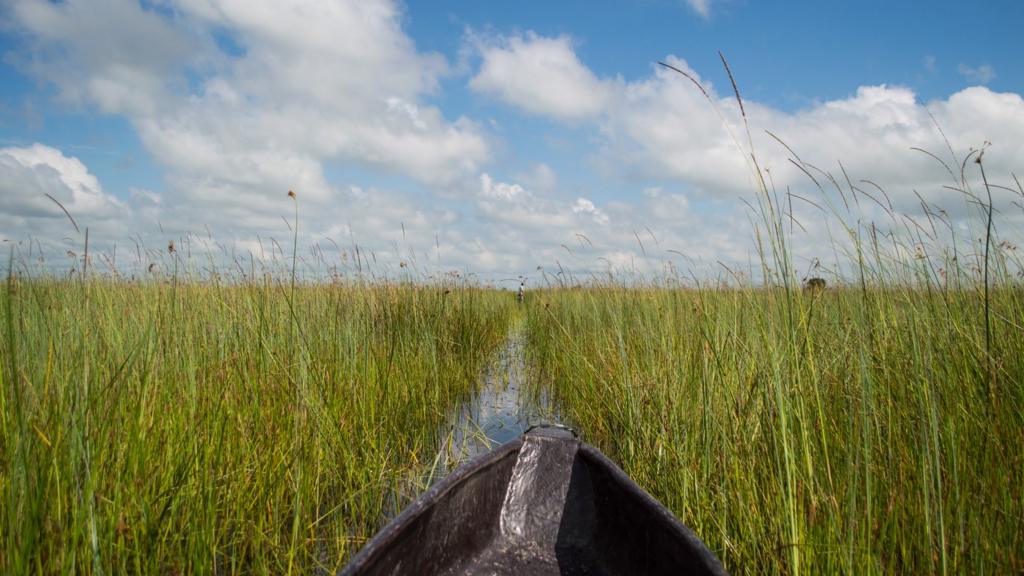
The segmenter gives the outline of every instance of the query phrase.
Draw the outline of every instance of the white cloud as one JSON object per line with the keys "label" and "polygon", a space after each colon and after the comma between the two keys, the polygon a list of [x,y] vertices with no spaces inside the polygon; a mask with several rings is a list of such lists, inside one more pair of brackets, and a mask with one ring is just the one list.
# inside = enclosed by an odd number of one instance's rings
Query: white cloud
{"label": "white cloud", "polygon": [[573,222],[572,212],[556,205],[553,201],[541,199],[518,184],[494,181],[489,174],[485,173],[480,176],[480,189],[477,205],[478,210],[487,216],[489,220],[514,224],[525,229],[547,228],[569,228]]}
{"label": "white cloud", "polygon": [[576,56],[570,38],[566,36],[548,38],[529,33],[524,36],[501,37],[490,43],[477,42],[482,59],[480,70],[470,81],[470,87],[476,91],[495,96],[505,102],[534,114],[547,115],[566,120],[578,120],[602,112],[608,104],[613,82],[598,79]]}
{"label": "white cloud", "polygon": [[710,17],[711,9],[711,0],[686,0],[686,2],[697,14],[706,19]]}
{"label": "white cloud", "polygon": [[[580,281],[609,270],[615,273],[665,273],[671,265],[677,269],[713,265],[719,259],[730,262],[745,262],[751,241],[745,215],[725,208],[726,203],[711,203],[709,213],[700,214],[690,209],[690,200],[685,194],[655,189],[643,191],[634,202],[611,202],[601,205],[589,198],[580,197],[572,200],[555,197],[541,197],[519,184],[496,181],[484,173],[476,208],[481,229],[476,231],[476,240],[484,242],[492,258],[490,268],[495,271],[530,273],[538,263],[545,267],[545,274],[573,275],[573,280],[561,275],[563,281]],[[480,264],[469,263],[472,269],[480,270]]]}
{"label": "white cloud", "polygon": [[[74,239],[73,244],[78,248],[85,227],[90,226],[95,231],[115,232],[131,217],[131,211],[123,202],[104,192],[96,178],[79,159],[63,155],[61,151],[39,144],[26,147],[0,147],[0,229],[7,233],[22,231],[53,246],[66,237]],[[65,208],[76,222],[72,224],[65,212]]]}
{"label": "white cloud", "polygon": [[485,173],[480,176],[481,186],[480,196],[484,198],[510,201],[522,198],[532,198],[532,194],[527,193],[523,187],[517,184],[512,184],[499,182],[495,182],[488,174]]}
{"label": "white cloud", "polygon": [[985,85],[996,78],[996,73],[993,67],[989,64],[982,64],[976,67],[973,67],[960,62],[957,69],[958,73],[968,81],[977,84]]}
{"label": "white cloud", "polygon": [[[849,98],[823,102],[797,112],[785,112],[749,100],[744,102],[759,166],[770,171],[770,183],[784,200],[788,190],[816,202],[826,210],[825,214],[798,200],[792,230],[800,240],[793,244],[798,257],[823,258],[847,242],[841,225],[827,214],[838,213],[849,223],[875,221],[888,228],[904,228],[902,216],[895,219],[860,193],[851,195],[843,170],[855,186],[881,198],[868,179],[883,187],[896,213],[924,219],[921,199],[944,210],[954,225],[969,227],[976,214],[967,196],[948,187],[958,185],[960,163],[970,148],[993,142],[986,158],[989,177],[1013,186],[1010,176],[1024,167],[1024,100],[1017,94],[999,94],[982,87],[968,88],[945,99],[922,104],[910,89],[899,87],[861,87]],[[711,112],[711,105],[686,79],[659,71],[653,78],[628,86],[623,108],[610,112],[601,128],[607,139],[601,165],[628,178],[666,180],[685,184],[694,194],[706,198],[756,198],[755,172],[746,161],[749,145],[735,99],[719,95],[709,83],[704,83],[726,123]],[[827,174],[807,168],[829,193],[823,196],[806,175],[790,162],[793,154],[767,134],[767,130],[778,136],[804,161],[832,175],[847,197],[838,196]],[[1009,193],[995,194],[996,204],[1015,214]],[[937,161],[911,148],[924,149],[943,159],[956,173],[955,179]],[[965,174],[978,191],[978,171],[972,163]],[[955,159],[949,154],[943,132],[954,149]],[[1006,227],[1007,233],[1015,234],[1013,225]]]}
{"label": "white cloud", "polygon": [[533,190],[543,195],[549,195],[554,193],[558,188],[558,178],[556,173],[551,167],[544,163],[540,163],[533,166],[530,170],[516,175],[516,179]]}
{"label": "white cloud", "polygon": [[[849,222],[889,218],[888,228],[910,225],[904,218],[924,218],[921,199],[944,210],[954,225],[968,231],[974,211],[967,196],[948,187],[959,185],[960,174],[951,175],[934,159],[912,148],[924,149],[942,159],[956,172],[968,151],[991,141],[985,160],[990,180],[996,173],[1001,183],[1014,187],[1010,174],[1024,170],[1024,102],[1019,94],[994,92],[984,87],[967,88],[943,100],[921,102],[910,88],[882,85],[861,87],[848,97],[819,102],[801,110],[785,111],[749,99],[744,102],[754,152],[760,167],[769,172],[769,183],[789,203],[787,190],[845,215]],[[609,178],[640,184],[656,180],[682,186],[689,194],[680,202],[658,191],[647,191],[646,203],[660,207],[649,215],[653,219],[673,209],[685,215],[692,206],[691,198],[730,202],[738,198],[754,199],[757,188],[746,129],[731,88],[721,93],[680,59],[670,56],[667,61],[699,81],[707,91],[707,98],[687,78],[659,66],[650,77],[627,83],[578,70],[565,77],[582,79],[563,91],[577,94],[601,85],[605,91],[587,116],[601,133],[595,165]],[[797,253],[809,259],[844,242],[842,225],[797,199],[790,226],[799,238]],[[542,98],[525,93],[512,97],[502,93],[503,99],[529,113],[544,113],[558,120],[575,121],[557,106],[537,107]],[[864,178],[883,186],[897,216],[895,220],[860,192],[850,195],[843,168],[854,186],[882,197]],[[783,140],[806,164],[816,179],[831,191],[823,198],[806,175],[790,161],[793,154],[768,134],[768,130]],[[512,54],[527,54],[560,40],[529,35],[519,37]],[[526,73],[508,76],[504,85],[543,91],[543,83],[531,84]],[[995,191],[996,206],[1011,209],[1012,193]],[[837,195],[827,176],[815,167],[832,174],[848,197]],[[977,187],[978,175],[975,165],[967,165],[968,183]],[[723,239],[716,245],[723,254],[731,251],[736,241]],[[704,226],[691,226],[684,238],[708,232]],[[570,54],[561,54],[560,61],[580,62]],[[572,49],[568,42],[560,41],[559,51]],[[751,228],[744,220],[732,232]],[[621,214],[607,211],[613,224]],[[732,209],[744,213],[738,202]],[[586,211],[582,203],[576,215]]]}
{"label": "white cloud", "polygon": [[661,187],[651,187],[644,190],[643,193],[647,200],[648,205],[651,207],[651,216],[658,220],[680,221],[691,216],[691,212],[690,201],[688,197],[682,194],[666,193]]}
{"label": "white cloud", "polygon": [[202,63],[201,51],[210,45],[153,12],[142,10],[137,3],[124,0],[70,0],[59,4],[32,0],[13,0],[7,10],[14,24],[31,33],[29,50],[13,54],[14,61],[33,74],[57,86],[62,98],[77,105],[94,104],[106,113],[150,114],[169,102],[171,85],[181,80],[182,64],[188,62]]}
{"label": "white cloud", "polygon": [[597,208],[593,202],[586,198],[581,197],[576,200],[572,207],[572,212],[575,214],[586,215],[592,218],[594,222],[601,225],[605,225],[609,223],[609,218],[604,212]]}
{"label": "white cloud", "polygon": [[[336,201],[323,167],[334,162],[351,163],[402,175],[439,189],[456,190],[473,181],[491,152],[479,126],[467,118],[446,119],[439,109],[423,101],[436,90],[448,67],[441,55],[420,53],[401,29],[402,14],[396,3],[351,1],[292,4],[273,1],[171,0],[152,9],[128,0],[69,1],[57,4],[17,0],[10,11],[17,25],[31,37],[31,47],[18,55],[26,71],[57,85],[65,99],[130,118],[149,154],[167,169],[167,195],[161,212],[171,226],[192,227],[206,224],[251,230],[278,218],[280,194],[296,188],[308,204]],[[218,49],[217,38],[228,38],[238,49]]]}
{"label": "white cloud", "polygon": [[[12,17],[7,24],[27,40],[13,55],[22,70],[56,87],[64,102],[128,118],[151,157],[165,168],[164,190],[131,190],[115,227],[97,226],[98,211],[72,210],[80,224],[113,242],[127,242],[138,232],[152,245],[163,245],[171,238],[190,248],[209,250],[215,246],[207,234],[226,240],[218,249],[229,253],[291,236],[286,221],[294,207],[286,192],[297,190],[300,215],[300,242],[357,243],[382,262],[409,256],[410,247],[437,247],[446,258],[431,265],[472,261],[461,235],[446,228],[455,226],[458,216],[436,195],[332,182],[326,175],[332,169],[354,166],[408,178],[440,196],[464,193],[474,196],[480,169],[490,158],[490,146],[482,129],[469,118],[448,118],[428,101],[449,69],[443,56],[418,51],[401,27],[403,15],[397,2],[332,1],[292,4],[273,1],[189,0],[143,3],[127,0],[69,0],[59,3],[16,0],[2,11]],[[4,207],[0,229],[21,238],[36,231],[12,208]],[[51,203],[37,204],[49,219],[57,207]],[[0,202],[16,202],[6,192]]]}
{"label": "white cloud", "polygon": [[[853,177],[874,179],[904,199],[917,204],[913,190],[941,193],[941,185],[950,183],[943,169],[921,153],[910,151],[914,147],[945,155],[947,146],[936,124],[944,130],[958,157],[990,140],[993,144],[992,172],[1008,174],[1024,164],[1024,102],[1018,94],[996,93],[981,87],[968,88],[942,100],[922,104],[908,87],[880,85],[859,87],[850,97],[822,102],[790,113],[748,99],[745,104],[754,150],[762,168],[770,168],[776,187],[806,186],[810,180],[789,162],[790,152],[766,133],[770,131],[779,137],[807,162],[833,172],[841,161]],[[574,73],[563,75],[559,93],[601,93],[587,110],[602,136],[598,165],[607,172],[638,181],[667,179],[685,184],[699,194],[728,197],[745,196],[755,189],[755,174],[749,161],[749,144],[739,108],[730,88],[724,95],[680,58],[669,56],[666,60],[701,83],[707,91],[707,98],[688,80],[674,71],[658,67],[650,77],[632,82],[597,77],[578,61],[565,37],[547,38],[529,34],[507,41],[503,48],[492,48],[509,60],[544,61],[524,56],[557,48],[559,62],[573,62]],[[502,86],[522,91],[514,96],[502,91],[502,98],[530,113],[545,113],[556,119],[575,120],[560,106],[541,106],[555,68],[507,67],[520,72],[503,75]],[[477,82],[490,64],[486,53]],[[543,81],[530,82],[534,74]]]}

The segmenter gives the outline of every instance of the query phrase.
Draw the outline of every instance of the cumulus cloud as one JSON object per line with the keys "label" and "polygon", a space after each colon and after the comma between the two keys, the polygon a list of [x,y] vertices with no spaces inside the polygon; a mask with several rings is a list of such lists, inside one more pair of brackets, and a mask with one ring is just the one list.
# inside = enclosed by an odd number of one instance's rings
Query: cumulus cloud
{"label": "cumulus cloud", "polygon": [[[17,0],[8,8],[14,24],[29,37],[27,47],[14,55],[24,70],[57,86],[63,99],[129,118],[151,156],[168,170],[163,213],[183,227],[209,225],[257,228],[278,217],[280,193],[294,188],[301,191],[305,202],[325,204],[338,199],[324,175],[325,166],[335,162],[350,163],[404,176],[437,189],[457,189],[474,180],[491,153],[483,131],[469,118],[449,119],[424,99],[435,93],[448,65],[442,56],[419,52],[401,28],[402,15],[397,3],[352,1],[291,4],[272,1],[174,0],[156,5],[123,0],[44,2]],[[228,221],[212,221],[213,214]]]}
{"label": "cumulus cloud", "polygon": [[202,2],[181,0],[180,7],[185,14],[210,27],[228,29],[245,52],[239,57],[227,57],[219,70],[207,78],[202,93],[194,95],[188,107],[147,127],[150,141],[168,139],[173,147],[181,134],[210,136],[217,142],[227,142],[234,151],[274,155],[284,151],[320,162],[332,159],[352,160],[403,174],[429,184],[446,185],[473,173],[489,154],[487,143],[474,123],[462,117],[448,122],[437,108],[422,104],[422,98],[434,92],[448,65],[440,55],[419,53],[400,27],[401,12],[392,2],[324,2],[297,6],[276,2]]}
{"label": "cumulus cloud", "polygon": [[597,208],[593,202],[586,198],[581,197],[576,200],[572,207],[572,212],[575,214],[590,216],[596,224],[605,225],[609,223],[609,218],[604,212]]}
{"label": "cumulus cloud", "polygon": [[60,150],[39,144],[26,147],[0,147],[0,228],[8,233],[15,231],[28,231],[34,237],[52,246],[65,237],[72,237],[77,248],[79,235],[64,209],[83,226],[89,225],[109,232],[122,226],[131,215],[129,207],[112,195],[105,193],[97,179],[78,158],[65,156]]}
{"label": "cumulus cloud", "polygon": [[550,201],[538,197],[518,184],[494,181],[489,174],[485,173],[480,176],[480,189],[477,205],[478,209],[491,220],[514,224],[525,229],[546,228],[559,228],[566,229],[571,227],[573,220],[571,211],[560,209]]}
{"label": "cumulus cloud", "polygon": [[729,202],[705,202],[703,214],[691,209],[691,202],[685,193],[655,188],[639,191],[635,201],[599,203],[584,197],[570,198],[542,196],[520,184],[497,181],[485,173],[481,178],[476,221],[486,223],[477,240],[486,244],[493,257],[493,270],[529,272],[538,264],[544,265],[543,276],[549,281],[579,282],[601,277],[606,271],[615,274],[659,274],[712,265],[719,259],[729,262],[746,262],[751,242],[745,215],[732,209]]}
{"label": "cumulus cloud", "polygon": [[548,165],[544,163],[540,163],[535,165],[529,170],[516,175],[516,179],[522,182],[527,186],[536,191],[542,194],[553,194],[558,188],[558,178],[556,172]]}
{"label": "cumulus cloud", "polygon": [[479,71],[470,81],[470,87],[476,91],[494,96],[507,103],[534,114],[546,115],[567,120],[578,120],[602,112],[608,104],[614,82],[597,78],[575,55],[570,37],[564,36],[549,38],[529,33],[523,36],[502,37],[490,42],[477,41],[482,61]]}
{"label": "cumulus cloud", "polygon": [[34,0],[14,0],[3,10],[12,24],[29,33],[28,49],[10,54],[15,63],[39,78],[54,84],[63,99],[76,105],[97,105],[103,112],[136,115],[151,114],[169,103],[171,85],[182,79],[181,66],[188,62],[202,63],[202,52],[211,45],[154,12],[141,9],[137,3],[124,0],[71,1],[59,3],[42,2]]}
{"label": "cumulus cloud", "polygon": [[[1024,100],[1016,93],[998,93],[982,86],[969,87],[946,98],[923,103],[910,88],[889,85],[863,86],[845,98],[823,101],[795,111],[784,111],[750,99],[745,100],[746,124],[730,87],[722,91],[677,56],[665,60],[703,85],[706,95],[676,71],[656,66],[650,76],[631,82],[596,76],[570,53],[571,44],[561,39],[526,34],[500,48],[503,59],[558,47],[560,62],[574,62],[575,72],[560,77],[573,85],[559,87],[565,93],[600,92],[586,116],[600,132],[595,164],[606,175],[629,182],[671,182],[683,187],[689,196],[709,200],[754,199],[761,176],[786,199],[793,232],[805,232],[800,248],[810,259],[819,248],[842,241],[842,224],[827,219],[812,205],[785,195],[790,192],[834,213],[836,205],[852,221],[895,217],[890,226],[906,225],[902,218],[923,218],[930,209],[942,209],[966,235],[975,212],[968,194],[953,189],[980,185],[977,170],[972,164],[962,176],[959,165],[970,150],[989,145],[985,158],[989,175],[998,174],[1002,184],[1015,187],[1008,179],[1024,167]],[[497,97],[530,113],[541,113],[561,122],[578,120],[556,106],[539,106],[545,99],[545,82],[531,83],[532,74],[542,78],[556,74],[557,67],[517,68],[508,66],[501,85],[515,88],[519,93],[494,92]],[[806,171],[828,190],[836,189],[830,178],[846,190],[847,197],[823,198]],[[1012,209],[1013,193],[998,190],[994,195],[997,207]],[[645,202],[665,207],[669,199],[655,190],[648,190]],[[884,209],[858,192],[850,193],[850,185],[885,199]],[[971,70],[978,80],[991,79],[983,67]],[[576,213],[586,212],[586,204],[580,204]],[[849,212],[847,202],[860,213]],[[485,55],[482,71],[489,65]]]}
{"label": "cumulus cloud", "polygon": [[[672,70],[656,66],[651,76],[632,82],[597,77],[571,52],[572,46],[564,37],[546,38],[527,33],[485,53],[480,73],[471,83],[496,76],[488,70],[496,60],[530,62],[532,66],[502,66],[500,98],[531,113],[543,113],[556,120],[575,120],[562,106],[538,104],[550,101],[548,77],[560,77],[559,94],[596,94],[586,112],[601,131],[600,164],[605,170],[639,180],[669,180],[685,183],[698,194],[734,197],[751,192],[757,176],[749,160],[751,143],[762,167],[771,169],[775,185],[783,187],[810,183],[790,161],[791,152],[768,133],[774,134],[805,161],[830,171],[839,169],[839,161],[857,178],[871,178],[898,189],[893,192],[913,199],[913,189],[933,188],[949,182],[943,169],[912,147],[947,156],[946,135],[958,158],[987,141],[993,144],[993,171],[1008,173],[1024,164],[1024,100],[1015,93],[997,93],[983,87],[966,88],[944,100],[921,102],[910,88],[884,85],[861,87],[845,98],[820,102],[795,112],[784,111],[750,100],[745,101],[750,138],[731,88],[723,93],[680,58],[669,56],[665,60],[705,86],[707,98],[686,78]],[[561,65],[546,65],[553,60],[572,63],[572,74],[560,74]],[[527,56],[551,51],[559,53],[557,60]]]}

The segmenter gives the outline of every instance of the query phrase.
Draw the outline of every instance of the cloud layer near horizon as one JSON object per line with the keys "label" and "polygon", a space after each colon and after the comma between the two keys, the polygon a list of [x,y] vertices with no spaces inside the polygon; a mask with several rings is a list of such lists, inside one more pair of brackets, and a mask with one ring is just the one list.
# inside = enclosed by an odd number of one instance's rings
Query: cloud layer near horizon
{"label": "cloud layer near horizon", "polygon": [[[27,43],[14,57],[23,71],[56,87],[59,98],[70,105],[126,117],[166,176],[162,190],[106,191],[80,160],[44,144],[0,149],[0,225],[10,239],[31,235],[59,247],[68,235],[66,216],[44,193],[62,201],[74,216],[113,243],[158,230],[169,238],[210,228],[230,250],[252,251],[258,237],[289,236],[282,218],[292,211],[286,190],[298,190],[304,243],[357,241],[394,266],[415,257],[439,268],[462,268],[497,277],[565,266],[579,271],[615,269],[660,270],[671,251],[702,262],[748,265],[753,232],[738,197],[752,196],[754,175],[746,155],[751,143],[776,188],[810,195],[811,181],[790,161],[791,153],[767,134],[775,134],[805,161],[838,175],[840,161],[853,182],[868,178],[887,188],[896,210],[920,213],[918,194],[967,219],[962,195],[942,187],[954,183],[939,162],[910,148],[926,149],[956,168],[939,125],[960,159],[971,148],[990,142],[988,171],[1002,182],[1024,166],[1024,102],[1019,95],[971,86],[944,99],[922,104],[907,87],[861,86],[851,96],[788,113],[750,100],[744,102],[753,142],[748,140],[736,100],[672,55],[666,61],[691,75],[707,89],[707,98],[686,78],[660,66],[636,81],[598,75],[579,59],[569,36],[468,34],[466,44],[475,66],[466,82],[473,93],[529,115],[594,134],[589,166],[633,193],[601,203],[574,193],[552,165],[542,164],[513,182],[494,152],[503,145],[482,118],[450,117],[431,102],[446,78],[461,79],[442,55],[420,52],[401,27],[402,10],[394,3],[327,2],[294,7],[271,1],[171,0],[151,10],[126,0],[48,2],[15,0],[4,10]],[[799,208],[810,243],[828,242],[829,231],[805,207]],[[399,183],[381,187],[371,174],[397,175]],[[711,4],[697,1],[692,7],[706,17]]]}

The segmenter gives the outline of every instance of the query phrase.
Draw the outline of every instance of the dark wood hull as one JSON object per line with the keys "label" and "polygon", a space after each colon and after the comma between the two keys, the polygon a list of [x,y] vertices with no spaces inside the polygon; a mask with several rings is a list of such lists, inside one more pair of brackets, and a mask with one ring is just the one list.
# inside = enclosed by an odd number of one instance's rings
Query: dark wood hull
{"label": "dark wood hull", "polygon": [[537,574],[592,575],[647,574],[726,574],[719,561],[689,529],[624,474],[619,468],[596,449],[580,442],[572,432],[558,428],[536,428],[453,472],[429,490],[372,539],[341,572],[342,576],[371,575]]}

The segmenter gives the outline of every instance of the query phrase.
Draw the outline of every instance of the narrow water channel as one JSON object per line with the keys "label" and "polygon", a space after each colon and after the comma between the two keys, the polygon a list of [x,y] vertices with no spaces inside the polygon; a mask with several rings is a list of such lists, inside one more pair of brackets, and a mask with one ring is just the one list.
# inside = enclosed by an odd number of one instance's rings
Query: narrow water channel
{"label": "narrow water channel", "polygon": [[529,387],[530,372],[525,353],[525,336],[519,327],[513,329],[493,360],[480,376],[482,381],[475,395],[451,414],[448,424],[440,431],[438,449],[440,469],[433,476],[438,479],[467,461],[519,436],[534,425],[561,423],[560,415],[544,389],[534,395]]}
{"label": "narrow water channel", "polygon": [[384,522],[391,520],[420,493],[465,463],[522,434],[532,426],[539,424],[562,424],[562,419],[550,396],[542,389],[537,394],[531,393],[529,380],[531,376],[525,352],[525,337],[521,327],[514,327],[494,358],[482,372],[476,392],[465,402],[450,413],[445,424],[438,429],[436,448],[425,473],[392,486],[385,492]]}

